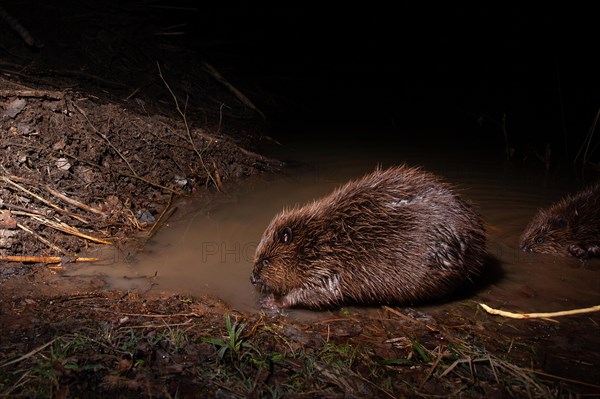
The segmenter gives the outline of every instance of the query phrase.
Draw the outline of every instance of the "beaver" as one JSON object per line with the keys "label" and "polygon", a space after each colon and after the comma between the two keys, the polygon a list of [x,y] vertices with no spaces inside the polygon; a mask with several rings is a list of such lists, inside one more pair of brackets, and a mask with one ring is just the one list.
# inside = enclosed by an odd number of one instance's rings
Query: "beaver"
{"label": "beaver", "polygon": [[299,307],[315,309],[352,304],[358,305],[377,304],[410,304],[444,297],[483,271],[486,254],[486,235],[481,219],[471,204],[460,198],[450,185],[434,175],[419,168],[401,165],[383,169],[378,167],[375,171],[340,187],[327,196],[306,205],[282,211],[268,225],[256,250],[253,269],[250,279],[257,289],[265,294],[260,301],[261,307],[273,309]]}
{"label": "beaver", "polygon": [[546,209],[541,209],[532,219],[525,229],[520,238],[520,246],[522,250],[529,252],[544,253],[562,256],[574,256],[583,260],[591,257],[600,256],[600,183],[596,183],[574,194],[568,195]]}

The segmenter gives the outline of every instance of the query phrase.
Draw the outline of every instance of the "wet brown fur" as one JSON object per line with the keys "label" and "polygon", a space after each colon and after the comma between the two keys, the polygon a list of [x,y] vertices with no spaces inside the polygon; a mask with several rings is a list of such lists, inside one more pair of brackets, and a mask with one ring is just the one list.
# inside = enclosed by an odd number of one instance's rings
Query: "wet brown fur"
{"label": "wet brown fur", "polygon": [[520,246],[524,251],[551,254],[562,256],[574,256],[585,259],[594,256],[600,256],[600,182],[572,195],[568,195],[548,208],[540,210],[532,219],[524,231],[520,239]]}
{"label": "wet brown fur", "polygon": [[351,304],[399,303],[408,304],[445,296],[480,272],[484,266],[485,250],[485,232],[480,218],[474,210],[436,176],[416,168],[400,166],[384,170],[380,169],[358,180],[350,182],[323,198],[301,207],[283,211],[275,217],[267,228],[257,248],[251,280],[265,294],[262,306],[276,308],[301,307],[318,308]]}

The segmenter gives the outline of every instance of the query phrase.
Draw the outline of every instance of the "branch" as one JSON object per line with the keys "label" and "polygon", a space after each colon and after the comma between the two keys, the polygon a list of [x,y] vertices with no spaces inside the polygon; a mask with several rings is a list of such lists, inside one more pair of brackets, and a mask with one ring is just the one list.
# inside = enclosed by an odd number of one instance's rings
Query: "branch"
{"label": "branch", "polygon": [[89,224],[88,221],[70,212],[61,208],[47,200],[39,196],[16,183],[6,176],[0,176],[0,179],[4,181],[14,187],[30,195],[36,199],[49,206],[57,211],[68,215],[76,219],[85,224]]}
{"label": "branch", "polygon": [[99,261],[102,259],[100,258],[74,257],[43,256],[12,255],[14,256],[0,256],[0,262],[11,262],[34,263],[70,263],[93,262]]}
{"label": "branch", "polygon": [[250,100],[242,93],[226,80],[214,67],[207,63],[203,61],[203,69],[208,73],[214,78],[221,83],[235,95],[242,103],[250,108],[256,112],[264,119],[266,119],[266,117]]}
{"label": "branch", "polygon": [[499,315],[505,317],[518,319],[541,318],[548,318],[571,315],[600,311],[600,305],[598,305],[586,308],[575,309],[571,310],[554,312],[542,313],[515,313],[496,309],[492,308],[485,304],[481,303],[479,305],[486,311],[491,314]]}

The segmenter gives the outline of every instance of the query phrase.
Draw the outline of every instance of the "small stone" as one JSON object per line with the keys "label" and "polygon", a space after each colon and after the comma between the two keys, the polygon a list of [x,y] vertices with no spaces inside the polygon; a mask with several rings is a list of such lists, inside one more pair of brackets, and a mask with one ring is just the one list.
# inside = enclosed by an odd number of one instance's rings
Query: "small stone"
{"label": "small stone", "polygon": [[17,223],[15,219],[13,218],[10,210],[1,210],[0,213],[0,229],[14,229],[17,227]]}
{"label": "small stone", "polygon": [[67,171],[71,168],[71,165],[66,158],[60,158],[56,161],[56,165],[60,170]]}
{"label": "small stone", "polygon": [[155,224],[156,220],[152,214],[149,211],[145,210],[144,211],[143,210],[138,218],[138,219],[140,223],[148,225]]}
{"label": "small stone", "polygon": [[186,185],[187,185],[188,181],[185,177],[177,176],[177,174],[174,178],[176,184],[182,187]]}

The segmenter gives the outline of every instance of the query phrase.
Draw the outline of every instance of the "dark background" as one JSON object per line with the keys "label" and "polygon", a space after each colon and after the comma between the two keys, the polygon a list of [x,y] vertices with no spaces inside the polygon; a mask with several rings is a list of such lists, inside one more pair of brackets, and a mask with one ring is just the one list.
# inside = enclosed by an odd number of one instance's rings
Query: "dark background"
{"label": "dark background", "polygon": [[[257,84],[267,89],[275,98],[274,104],[263,104],[272,120],[281,125],[321,124],[424,128],[456,130],[473,143],[501,145],[504,141],[499,125],[506,116],[506,129],[512,145],[521,149],[534,148],[540,153],[549,142],[556,156],[572,158],[585,138],[600,104],[597,65],[597,36],[593,12],[585,7],[553,3],[515,5],[509,2],[466,4],[454,2],[412,2],[382,2],[338,3],[282,2],[269,5],[216,3],[199,11],[189,27],[190,46],[219,66],[230,69],[233,79],[248,87]],[[203,45],[210,38],[223,44],[218,49]]]}
{"label": "dark background", "polygon": [[[595,14],[588,6],[556,3],[516,4],[509,2],[464,4],[452,2],[336,2],[124,1],[68,1],[59,2],[9,1],[2,5],[45,42],[40,57],[54,56],[61,67],[82,70],[102,76],[101,66],[112,80],[133,86],[142,74],[118,75],[123,68],[142,68],[159,87],[155,62],[162,62],[173,83],[182,83],[176,91],[197,99],[206,91],[204,86],[193,86],[202,76],[198,62],[208,62],[251,99],[266,115],[268,128],[274,136],[313,127],[360,128],[392,134],[403,132],[402,140],[412,140],[410,130],[424,132],[432,140],[448,140],[480,147],[504,148],[503,120],[510,146],[522,154],[529,152],[543,153],[549,143],[554,158],[571,161],[583,143],[600,106],[599,81],[595,59],[598,53]],[[95,44],[103,47],[110,60],[83,59]],[[137,55],[125,45],[135,49],[157,48],[156,54]],[[172,71],[188,65],[189,73],[177,75]],[[385,139],[382,133],[372,139]]]}

